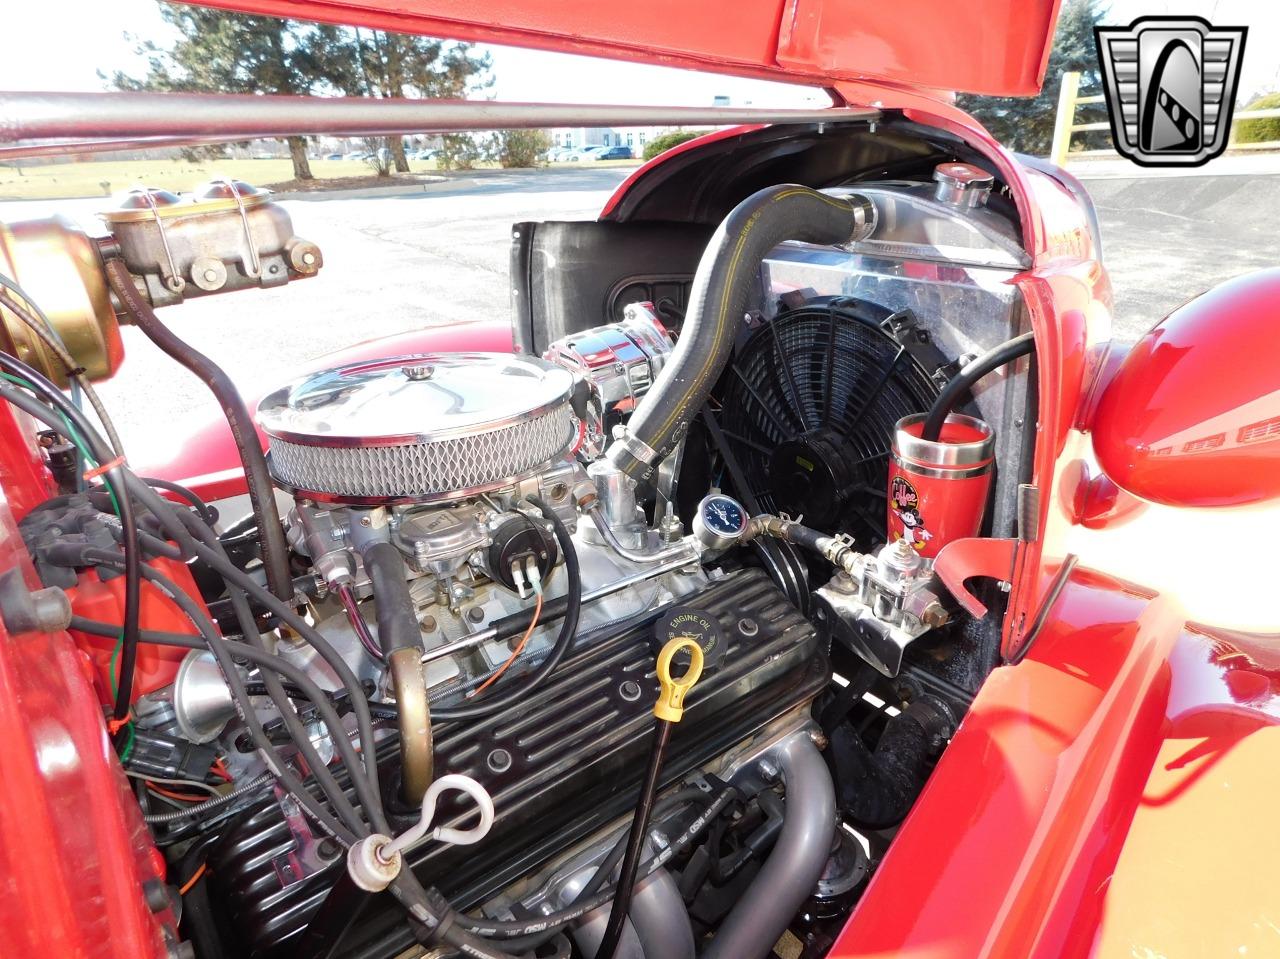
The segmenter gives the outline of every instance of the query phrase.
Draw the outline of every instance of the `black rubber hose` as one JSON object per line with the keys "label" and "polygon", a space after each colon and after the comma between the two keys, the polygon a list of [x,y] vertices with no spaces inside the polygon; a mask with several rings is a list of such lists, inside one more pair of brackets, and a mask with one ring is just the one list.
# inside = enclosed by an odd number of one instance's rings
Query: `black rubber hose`
{"label": "black rubber hose", "polygon": [[222,408],[244,467],[249,497],[258,525],[267,584],[274,596],[293,605],[292,579],[288,561],[288,550],[263,452],[247,406],[234,384],[224,371],[211,360],[176,336],[163,324],[139,294],[122,260],[106,260],[106,272],[112,289],[138,328],[165,353],[191,371],[210,389]]}
{"label": "black rubber hose", "polygon": [[764,257],[782,241],[795,240],[822,244],[847,243],[870,214],[863,198],[846,199],[830,197],[802,185],[786,184],[764,188],[738,204],[718,227],[698,264],[679,341],[660,375],[629,420],[629,436],[654,452],[652,457],[614,442],[608,453],[615,466],[636,480],[649,479],[658,464],[685,434],[693,418],[697,416],[728,361]]}
{"label": "black rubber hose", "polygon": [[1033,333],[1029,332],[1005,342],[970,362],[946,384],[928,411],[921,434],[923,439],[933,442],[937,441],[947,416],[958,402],[978,380],[995,370],[1033,352],[1035,348]]}
{"label": "black rubber hose", "polygon": [[832,759],[840,808],[853,823],[869,829],[882,829],[895,825],[904,819],[926,781],[930,766],[931,744],[941,731],[942,715],[914,703],[908,709],[889,720],[874,750],[868,747],[856,730],[846,722],[832,730],[830,755]]}
{"label": "black rubber hose", "polygon": [[406,578],[404,562],[398,549],[386,541],[368,546],[362,553],[365,568],[369,575],[375,602],[379,646],[384,657],[399,649],[421,647],[421,635],[412,598]]}
{"label": "black rubber hose", "polygon": [[559,633],[550,653],[521,686],[504,694],[487,698],[477,705],[432,709],[434,720],[445,722],[481,718],[504,710],[521,702],[553,672],[570,649],[576,636],[582,602],[582,584],[579,560],[569,531],[552,508],[539,498],[530,496],[527,500],[533,504],[552,525],[564,559],[567,581],[566,607]]}
{"label": "black rubber hose", "polygon": [[648,765],[631,826],[609,917],[601,942],[595,954],[595,959],[613,959],[626,924],[638,870],[652,812],[663,762],[674,724],[669,721],[657,719]]}
{"label": "black rubber hose", "polygon": [[787,541],[815,552],[821,553],[821,540],[831,540],[831,535],[797,523],[786,523],[782,530],[783,538]]}

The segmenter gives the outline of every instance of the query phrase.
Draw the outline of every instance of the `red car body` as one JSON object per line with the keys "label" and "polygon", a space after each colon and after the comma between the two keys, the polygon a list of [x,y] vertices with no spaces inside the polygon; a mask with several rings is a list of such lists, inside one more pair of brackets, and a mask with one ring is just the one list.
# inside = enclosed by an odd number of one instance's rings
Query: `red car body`
{"label": "red car body", "polygon": [[[1025,540],[961,540],[938,561],[951,585],[982,574],[1011,584],[1002,645],[1010,662],[991,673],[830,954],[838,957],[1207,956],[1280,954],[1280,927],[1271,881],[1280,846],[1268,814],[1280,783],[1280,653],[1275,642],[1229,602],[1246,566],[1266,563],[1280,485],[1280,356],[1274,335],[1280,309],[1280,274],[1254,274],[1177,311],[1124,357],[1110,353],[1110,291],[1078,185],[1064,174],[1026,167],[933,88],[1007,94],[1034,93],[1041,80],[1057,4],[988,0],[961,8],[934,0],[914,5],[907,28],[901,8],[802,0],[745,0],[726,18],[721,4],[564,2],[533,10],[509,0],[479,6],[459,0],[405,0],[392,8],[372,0],[230,0],[216,5],[256,13],[310,18],[822,84],[847,103],[876,105],[959,137],[996,166],[1016,205],[1031,266],[1016,278],[1037,341],[1040,415],[1032,481],[1039,491],[1039,535]],[[164,874],[107,740],[87,667],[67,635],[0,635],[0,719],[8,740],[0,758],[0,941],[5,955],[163,957],[165,909],[152,915],[140,890]],[[51,491],[25,427],[6,408],[0,411],[1,566],[37,584],[13,522]],[[149,469],[217,499],[244,489],[231,442],[219,423]],[[342,358],[421,350],[513,349],[507,326],[473,325],[417,332],[351,349]],[[601,211],[606,219],[680,153],[672,151],[636,170]],[[744,131],[725,130],[677,148],[686,153]]]}

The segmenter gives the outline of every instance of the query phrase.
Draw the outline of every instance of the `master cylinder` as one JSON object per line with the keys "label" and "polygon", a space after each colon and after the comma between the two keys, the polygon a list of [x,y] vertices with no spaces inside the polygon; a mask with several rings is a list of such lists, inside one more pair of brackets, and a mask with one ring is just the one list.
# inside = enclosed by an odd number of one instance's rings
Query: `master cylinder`
{"label": "master cylinder", "polygon": [[222,179],[203,184],[188,196],[179,196],[164,190],[138,189],[125,194],[116,209],[99,214],[111,231],[114,243],[105,249],[119,254],[154,307],[181,302],[185,297],[254,287],[280,286],[294,278],[315,275],[323,263],[317,245],[295,236],[289,215],[270,199],[270,192],[240,181]]}
{"label": "master cylinder", "polygon": [[178,304],[188,297],[256,287],[271,287],[316,274],[324,262],[318,246],[295,235],[288,212],[270,199],[270,192],[237,180],[208,181],[187,196],[152,188],[137,188],[123,195],[113,209],[99,214],[110,233],[94,238],[63,217],[0,224],[0,276],[19,285],[26,298],[0,284],[0,349],[22,359],[63,387],[68,383],[66,367],[32,327],[33,322],[63,345],[90,380],[110,378],[124,358],[114,301],[103,268],[104,258],[121,258],[141,293],[156,307]]}

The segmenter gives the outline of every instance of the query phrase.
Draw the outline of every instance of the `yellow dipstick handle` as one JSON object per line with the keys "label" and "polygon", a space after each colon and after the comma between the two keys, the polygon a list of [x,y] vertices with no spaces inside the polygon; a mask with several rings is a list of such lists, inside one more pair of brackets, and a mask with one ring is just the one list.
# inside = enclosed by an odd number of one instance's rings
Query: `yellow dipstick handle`
{"label": "yellow dipstick handle", "polygon": [[[703,668],[704,658],[702,648],[694,638],[686,636],[671,639],[665,645],[657,658],[657,675],[661,688],[653,713],[658,719],[674,723],[679,722],[683,714],[685,697],[699,679]],[[689,649],[691,660],[686,673],[677,680],[671,676],[672,661],[679,651]]]}

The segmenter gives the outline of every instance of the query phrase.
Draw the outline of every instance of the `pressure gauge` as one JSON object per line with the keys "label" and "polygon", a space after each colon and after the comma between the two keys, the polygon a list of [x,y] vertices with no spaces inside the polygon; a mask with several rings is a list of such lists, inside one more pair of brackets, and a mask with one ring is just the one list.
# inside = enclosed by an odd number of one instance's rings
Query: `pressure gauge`
{"label": "pressure gauge", "polygon": [[745,508],[734,499],[726,495],[717,493],[705,497],[698,506],[692,525],[694,536],[706,549],[723,550],[734,544],[746,530],[748,518]]}

